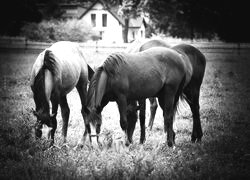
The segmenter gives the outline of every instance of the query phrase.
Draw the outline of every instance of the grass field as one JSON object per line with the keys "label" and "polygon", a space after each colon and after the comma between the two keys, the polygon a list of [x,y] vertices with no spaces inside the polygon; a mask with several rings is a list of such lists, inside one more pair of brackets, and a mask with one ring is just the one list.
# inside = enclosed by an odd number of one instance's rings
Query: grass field
{"label": "grass field", "polygon": [[[68,96],[69,105],[71,110],[67,141],[70,147],[46,149],[47,140],[34,141],[32,130],[36,118],[31,114],[31,108],[35,108],[29,84],[29,75],[33,63],[38,53],[25,51],[13,51],[5,52],[1,51],[0,56],[0,121],[0,179],[103,179],[250,179],[250,173],[250,86],[250,54],[207,54],[207,67],[201,91],[200,103],[201,107],[201,121],[204,135],[201,143],[191,143],[190,139],[192,127],[192,116],[188,106],[184,103],[180,105],[180,112],[175,119],[176,143],[175,148],[168,148],[164,143],[163,120],[161,111],[158,107],[154,126],[152,131],[147,131],[145,144],[139,145],[139,125],[137,124],[134,136],[134,142],[131,146],[119,149],[115,148],[93,149],[86,145],[80,150],[74,149],[83,133],[84,127],[80,111],[81,107],[79,97],[74,89]],[[115,103],[110,103],[104,108],[102,133],[118,134],[122,132],[119,123],[119,114]],[[88,61],[93,66],[99,64],[109,54],[88,52]],[[59,112],[58,117],[58,127],[55,138],[57,146],[61,144],[61,116]],[[147,105],[146,123],[148,123],[149,110]]]}

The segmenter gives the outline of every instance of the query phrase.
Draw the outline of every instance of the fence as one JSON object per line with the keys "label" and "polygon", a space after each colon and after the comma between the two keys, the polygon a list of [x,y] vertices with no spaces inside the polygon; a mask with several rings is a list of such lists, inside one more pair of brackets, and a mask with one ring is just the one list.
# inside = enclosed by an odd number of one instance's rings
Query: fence
{"label": "fence", "polygon": [[[239,43],[241,44],[234,43],[212,42],[207,42],[187,41],[168,41],[169,45],[174,45],[178,44],[182,42],[190,44],[198,48],[204,53],[235,53],[239,54],[246,53],[250,53],[250,43]],[[37,42],[29,41],[22,37],[11,38],[9,37],[0,37],[0,49],[3,50],[11,49],[30,50],[34,50],[41,51],[50,46],[53,43]],[[123,51],[128,47],[129,43],[113,44],[109,44],[96,41],[96,42],[83,43],[79,43],[81,47],[86,49],[90,51],[103,52],[110,52]]]}

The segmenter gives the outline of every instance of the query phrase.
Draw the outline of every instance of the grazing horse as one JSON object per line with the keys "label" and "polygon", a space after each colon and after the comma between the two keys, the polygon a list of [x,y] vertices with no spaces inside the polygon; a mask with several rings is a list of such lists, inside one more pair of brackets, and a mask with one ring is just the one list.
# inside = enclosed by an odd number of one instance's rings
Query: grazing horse
{"label": "grazing horse", "polygon": [[[136,102],[130,101],[129,104],[131,108],[128,111],[127,119],[131,119],[128,122],[128,134],[131,134],[127,137],[132,137],[128,140],[132,143],[132,139],[133,133],[135,128],[137,117],[137,110],[139,110],[139,115],[141,131],[140,143],[142,144],[145,140],[145,121],[146,103],[146,99],[142,99],[138,101],[139,107],[138,107]],[[171,47],[165,41],[158,39],[152,39],[145,42],[141,42],[140,40],[136,40],[127,48],[125,52],[131,53],[140,52],[148,49],[154,47]],[[148,127],[152,130],[152,128],[156,112],[158,106],[157,101],[155,97],[150,97],[152,98],[148,98],[150,103],[150,115]]]}
{"label": "grazing horse", "polygon": [[[193,129],[191,138],[191,142],[200,141],[202,136],[202,132],[200,120],[199,107],[199,100],[200,88],[203,80],[206,64],[206,60],[203,54],[199,50],[194,47],[190,45],[185,44],[182,44],[171,47],[179,53],[185,58],[186,62],[190,66],[192,70],[191,79],[185,83],[183,92],[183,96],[189,105],[193,115]],[[138,108],[140,111],[140,124],[145,123],[145,100],[139,100],[139,107],[135,108],[138,105],[135,103],[133,104],[134,106],[129,114],[128,118],[135,117],[136,111]],[[137,51],[142,51],[149,48],[154,47],[160,46],[165,47],[169,47],[164,41],[160,40],[151,40],[147,42],[138,47],[139,46],[133,48]],[[157,107],[157,103],[156,98],[149,98],[150,104],[150,109],[151,115],[150,113],[149,125],[148,125],[151,131],[153,124],[156,111]],[[135,120],[128,121],[128,131],[132,136],[134,129],[136,121]],[[145,130],[142,128],[141,129],[141,135],[144,135],[141,139],[145,140]],[[146,126],[141,125],[141,127]]]}
{"label": "grazing horse", "polygon": [[[51,130],[49,134],[52,140],[50,146],[54,145],[54,136],[57,126],[57,122],[56,117],[59,103],[61,108],[61,113],[63,121],[62,132],[63,140],[65,144],[66,140],[68,124],[70,110],[67,101],[66,96],[75,86],[79,94],[83,110],[86,104],[87,89],[88,79],[90,79],[94,73],[90,66],[86,62],[86,60],[81,50],[79,45],[76,43],[65,41],[54,43],[54,44],[40,53],[35,62],[32,69],[31,76],[31,87],[36,108],[33,113],[37,117],[37,121],[35,127],[35,134],[38,139],[42,136],[42,127],[45,123]],[[82,115],[85,121],[86,115],[82,109]],[[52,105],[52,112],[50,112],[50,101]]]}
{"label": "grazing horse", "polygon": [[[87,107],[84,109],[87,115],[87,120],[85,126],[90,138],[97,137],[97,142],[99,135],[102,122],[101,113],[103,109],[109,101],[115,101],[117,102],[120,115],[120,125],[125,134],[125,139],[126,145],[130,145],[128,130],[127,113],[127,109],[128,102],[151,97],[158,97],[159,104],[163,111],[164,123],[164,130],[167,135],[167,142],[170,147],[174,145],[175,134],[173,130],[173,120],[179,98],[182,96],[184,86],[191,80],[193,70],[187,55],[173,49],[162,47],[156,47],[137,53],[112,53],[97,70],[91,80],[90,83],[87,96]],[[200,54],[196,54],[191,58],[205,58],[201,53]],[[196,131],[195,138],[201,138],[200,131]],[[95,129],[95,133],[92,133],[91,127]],[[204,70],[196,70],[200,72]]]}

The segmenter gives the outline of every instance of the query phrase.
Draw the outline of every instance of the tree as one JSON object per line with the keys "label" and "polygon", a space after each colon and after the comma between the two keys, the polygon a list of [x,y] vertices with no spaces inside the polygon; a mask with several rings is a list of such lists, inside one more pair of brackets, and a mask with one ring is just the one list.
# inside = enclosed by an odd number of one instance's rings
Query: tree
{"label": "tree", "polygon": [[247,2],[242,0],[227,0],[229,1],[223,0],[219,6],[218,6],[220,14],[218,17],[218,19],[217,32],[220,38],[224,40],[230,42],[250,42],[250,28],[248,24],[248,19],[250,16],[249,6]]}
{"label": "tree", "polygon": [[42,17],[38,10],[36,6],[36,1],[34,0],[25,0],[21,1],[17,0],[8,0],[1,4],[0,13],[0,19],[1,23],[0,34],[5,35],[10,35],[14,36],[18,35],[22,26],[27,22],[38,22],[40,21]]}
{"label": "tree", "polygon": [[144,7],[144,11],[148,12],[153,23],[155,27],[161,31],[161,32],[168,33],[173,36],[191,38],[208,38],[210,39],[217,35],[223,40],[233,42],[250,42],[250,28],[246,25],[247,21],[247,17],[250,17],[249,7],[245,1],[241,0],[172,0],[148,0]]}
{"label": "tree", "polygon": [[121,5],[119,9],[119,14],[124,18],[124,22],[125,24],[123,28],[123,39],[125,43],[128,43],[128,37],[129,21],[130,18],[134,18],[138,16],[139,16],[141,8],[138,8],[140,3],[140,0],[124,0],[120,1]]}

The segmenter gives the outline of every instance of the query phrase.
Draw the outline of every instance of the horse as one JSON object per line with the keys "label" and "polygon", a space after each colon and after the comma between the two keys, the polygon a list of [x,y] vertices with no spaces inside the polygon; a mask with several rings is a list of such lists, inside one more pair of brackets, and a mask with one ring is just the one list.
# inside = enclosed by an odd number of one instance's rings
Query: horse
{"label": "horse", "polygon": [[[57,122],[56,118],[57,114],[58,106],[59,104],[61,108],[62,121],[63,119],[62,132],[63,142],[66,143],[66,140],[68,125],[70,110],[68,105],[66,95],[73,90],[72,89],[76,87],[79,94],[82,106],[82,116],[85,121],[86,115],[83,109],[86,104],[87,90],[88,81],[90,80],[94,73],[91,67],[87,64],[86,59],[80,47],[77,43],[66,41],[60,41],[53,44],[48,48],[41,52],[36,59],[33,65],[31,73],[30,84],[31,89],[33,93],[33,98],[36,106],[33,112],[37,119],[35,126],[35,138],[41,138],[42,134],[42,128],[44,124],[51,128],[48,134],[48,138],[51,137],[51,141],[50,146],[54,145],[54,137],[57,126]],[[50,101],[52,106],[52,111],[50,114]]]}
{"label": "horse", "polygon": [[[135,101],[129,101],[128,104],[129,107],[127,112],[128,126],[129,141],[132,143],[132,138],[135,127],[137,120],[137,112],[139,109],[139,116],[141,132],[140,139],[140,143],[142,144],[146,141],[145,134],[145,123],[146,103],[146,99],[140,99],[140,100],[133,102]],[[135,40],[125,51],[125,52],[130,53],[140,52],[148,49],[152,47],[169,47],[171,46],[164,41],[160,39],[150,39],[145,41],[139,40]],[[158,105],[157,102],[156,98],[152,97],[148,98],[150,103],[150,114],[149,123],[148,127],[152,130],[153,123]]]}
{"label": "horse", "polygon": [[[166,140],[169,147],[173,146],[175,137],[175,133],[173,130],[173,120],[179,98],[182,97],[184,88],[191,79],[193,70],[190,61],[188,60],[189,56],[177,51],[178,47],[174,49],[163,47],[153,47],[141,52],[135,53],[114,53],[108,56],[102,65],[97,70],[94,74],[90,82],[87,97],[87,105],[84,110],[87,115],[87,120],[85,126],[90,138],[97,137],[97,143],[100,132],[102,122],[101,113],[103,109],[108,103],[110,101],[115,101],[117,102],[120,115],[120,125],[125,134],[125,141],[126,145],[130,144],[130,134],[128,133],[127,110],[128,102],[151,97],[157,97],[159,104],[163,111],[164,123],[164,131],[167,136]],[[192,47],[196,54],[192,58],[203,58],[202,63],[205,63],[205,56],[192,46],[186,45],[190,48]],[[195,138],[201,138],[202,134],[201,130],[196,130],[194,134]],[[90,133],[92,132],[90,127],[95,128],[95,134]]]}
{"label": "horse", "polygon": [[[139,114],[140,124],[141,130],[140,143],[143,144],[145,140],[145,121],[146,103],[146,99],[142,99],[138,101],[139,106],[138,107],[136,102],[129,101],[129,105],[131,106],[130,110],[128,110],[127,115],[127,119],[129,119],[128,124],[128,132],[130,135],[131,139],[128,140],[132,143],[132,138],[136,123],[137,117],[137,110],[139,110]],[[141,42],[143,41],[140,40],[136,40],[124,51],[130,53],[140,52],[148,49],[154,47],[165,47],[169,48],[171,46],[164,41],[160,39],[152,39]],[[158,106],[156,98],[152,97],[148,98],[150,103],[150,115],[149,122],[148,126],[151,131],[153,129],[152,128],[156,112]]]}
{"label": "horse", "polygon": [[[206,64],[206,60],[204,56],[198,49],[192,46],[185,44],[180,44],[171,48],[186,56],[186,58],[192,66],[192,77],[191,79],[184,88],[183,92],[184,98],[190,106],[193,116],[193,129],[191,137],[191,142],[200,141],[202,136],[202,131],[200,122],[199,105],[199,100],[200,88],[203,80]],[[138,100],[139,107],[135,107],[138,105],[134,102],[131,106],[132,111],[129,112],[127,117],[131,119],[134,117],[137,118],[136,114],[136,110],[140,110],[140,124],[145,123],[145,100]],[[142,51],[149,48],[154,47],[170,47],[165,41],[159,40],[150,40],[143,44],[133,48],[137,51]],[[155,115],[157,107],[158,107],[157,103],[156,98],[149,98],[150,104],[150,115],[148,127],[152,130]],[[136,120],[129,120],[128,123],[128,131],[132,137],[136,122]],[[141,125],[141,135],[140,142],[143,143],[143,139],[145,142],[145,129],[142,128],[146,126]]]}

